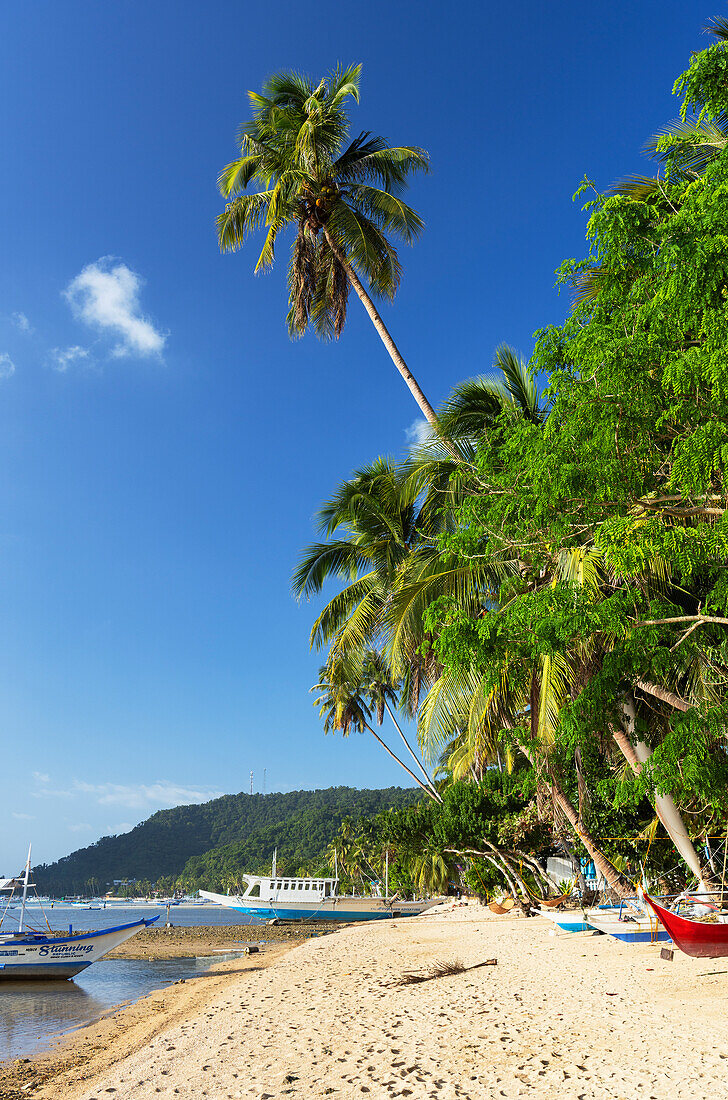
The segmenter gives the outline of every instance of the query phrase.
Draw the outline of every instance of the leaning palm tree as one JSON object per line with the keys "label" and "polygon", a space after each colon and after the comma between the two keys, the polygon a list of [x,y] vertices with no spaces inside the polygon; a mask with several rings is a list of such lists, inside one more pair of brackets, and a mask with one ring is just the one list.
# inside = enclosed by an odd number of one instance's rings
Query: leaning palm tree
{"label": "leaning palm tree", "polygon": [[310,690],[319,693],[313,704],[319,708],[325,733],[340,731],[345,738],[352,733],[367,730],[394,761],[399,764],[425,793],[434,800],[440,799],[438,793],[424,784],[417,776],[389,747],[371,726],[371,709],[365,697],[366,685],[361,682],[361,669],[352,669],[348,662],[342,660],[335,654],[331,654],[327,663],[319,669],[319,682]]}
{"label": "leaning palm tree", "polygon": [[[217,182],[228,203],[217,221],[220,248],[225,252],[237,251],[252,232],[265,227],[266,234],[255,272],[271,267],[277,238],[287,228],[296,229],[288,272],[289,294],[288,326],[292,336],[301,336],[310,325],[321,338],[339,337],[345,323],[349,288],[353,286],[397,368],[434,431],[439,432],[436,415],[393,340],[370,295],[393,299],[401,279],[401,266],[392,237],[410,244],[424,227],[420,216],[401,199],[410,173],[428,169],[427,152],[415,146],[390,146],[384,138],[363,132],[350,141],[350,124],[346,109],[347,100],[358,102],[361,65],[335,70],[316,85],[309,78],[293,72],[277,73],[264,84],[262,94],[249,92],[252,116],[239,130],[240,156],[225,167]],[[261,189],[248,192],[251,183]]]}
{"label": "leaning palm tree", "polygon": [[396,680],[383,654],[375,650],[370,650],[364,653],[362,675],[363,685],[367,700],[376,716],[378,725],[381,727],[386,710],[398,734],[421,773],[436,800],[441,802],[442,798],[418,755],[414,752],[392,709],[397,709],[400,704],[402,685]]}

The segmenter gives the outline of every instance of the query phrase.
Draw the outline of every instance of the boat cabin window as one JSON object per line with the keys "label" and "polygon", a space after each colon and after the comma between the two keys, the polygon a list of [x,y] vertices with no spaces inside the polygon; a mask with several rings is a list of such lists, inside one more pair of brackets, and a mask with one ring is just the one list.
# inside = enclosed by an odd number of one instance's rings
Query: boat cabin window
{"label": "boat cabin window", "polygon": [[251,889],[248,895],[250,897],[260,897],[260,884],[256,883]]}

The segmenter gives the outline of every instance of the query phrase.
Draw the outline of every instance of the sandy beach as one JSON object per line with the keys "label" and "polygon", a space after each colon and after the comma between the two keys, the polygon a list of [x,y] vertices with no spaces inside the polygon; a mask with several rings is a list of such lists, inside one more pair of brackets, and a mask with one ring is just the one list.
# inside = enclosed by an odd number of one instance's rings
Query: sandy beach
{"label": "sandy beach", "polygon": [[[662,960],[657,945],[622,945],[604,936],[551,934],[552,925],[544,919],[495,918],[475,902],[405,920],[346,927],[333,934],[228,963],[191,982],[169,988],[64,1041],[53,1056],[61,1073],[38,1075],[41,1061],[16,1068],[3,1097],[36,1096],[46,1100],[134,1100],[211,1097],[215,1100],[331,1097],[335,1100],[389,1097],[433,1098],[558,1097],[566,1100],[699,1099],[724,1095],[728,1087],[728,1044],[725,1037],[728,960],[691,960],[676,951],[672,962]],[[469,967],[495,956],[497,964],[412,985],[396,985],[405,972],[426,972],[435,961],[459,958]]]}

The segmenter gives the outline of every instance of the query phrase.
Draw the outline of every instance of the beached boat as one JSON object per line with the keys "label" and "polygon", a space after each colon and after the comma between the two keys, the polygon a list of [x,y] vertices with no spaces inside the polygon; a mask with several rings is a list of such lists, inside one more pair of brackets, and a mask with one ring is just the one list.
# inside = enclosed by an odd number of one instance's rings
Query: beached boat
{"label": "beached boat", "polygon": [[73,977],[141,930],[158,920],[159,915],[125,924],[77,935],[53,936],[49,924],[47,933],[25,928],[28,889],[33,887],[30,877],[30,864],[31,854],[30,847],[23,875],[9,879],[0,879],[0,891],[9,892],[8,904],[1,907],[0,928],[7,913],[11,908],[10,900],[19,889],[22,897],[17,931],[0,931],[0,980],[65,979]]}
{"label": "beached boat", "polygon": [[619,915],[619,908],[612,906],[604,906],[588,910],[559,911],[542,907],[538,909],[540,915],[550,920],[562,930],[569,933],[588,931],[595,931],[594,925],[589,921],[592,914],[601,918]]}
{"label": "beached boat", "polygon": [[586,921],[584,914],[581,910],[560,912],[541,907],[538,910],[539,914],[552,922],[563,931],[571,933],[580,932],[590,930],[590,926]]}
{"label": "beached boat", "polygon": [[652,908],[664,931],[685,954],[699,958],[718,958],[728,956],[728,913],[723,913],[716,910],[714,918],[716,923],[691,919],[666,909],[645,893],[645,901]]}
{"label": "beached boat", "polygon": [[240,895],[225,895],[199,890],[200,897],[245,914],[268,919],[328,921],[348,921],[387,919],[420,914],[442,899],[411,901],[387,896],[386,886],[384,895],[339,895],[339,877],[329,878],[285,877],[276,875],[275,856],[270,877],[242,874],[247,889]]}
{"label": "beached boat", "polygon": [[666,930],[655,917],[650,914],[622,907],[621,910],[614,910],[607,913],[591,910],[586,915],[587,924],[594,929],[626,943],[653,943],[667,941],[670,937]]}

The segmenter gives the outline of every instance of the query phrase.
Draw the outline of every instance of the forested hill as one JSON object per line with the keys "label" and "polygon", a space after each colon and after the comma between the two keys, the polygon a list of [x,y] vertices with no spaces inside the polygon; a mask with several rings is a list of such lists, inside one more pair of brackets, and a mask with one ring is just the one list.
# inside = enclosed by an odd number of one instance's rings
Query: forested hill
{"label": "forested hill", "polygon": [[191,887],[221,885],[220,876],[268,868],[273,850],[277,846],[280,871],[294,872],[321,862],[344,817],[369,817],[389,807],[407,805],[418,798],[418,791],[398,788],[365,791],[343,786],[321,790],[280,793],[227,795],[203,804],[181,806],[157,812],[125,835],[106,837],[51,864],[36,867],[34,873],[39,892],[57,895],[106,891],[114,880],[128,879],[152,883],[164,878]]}

